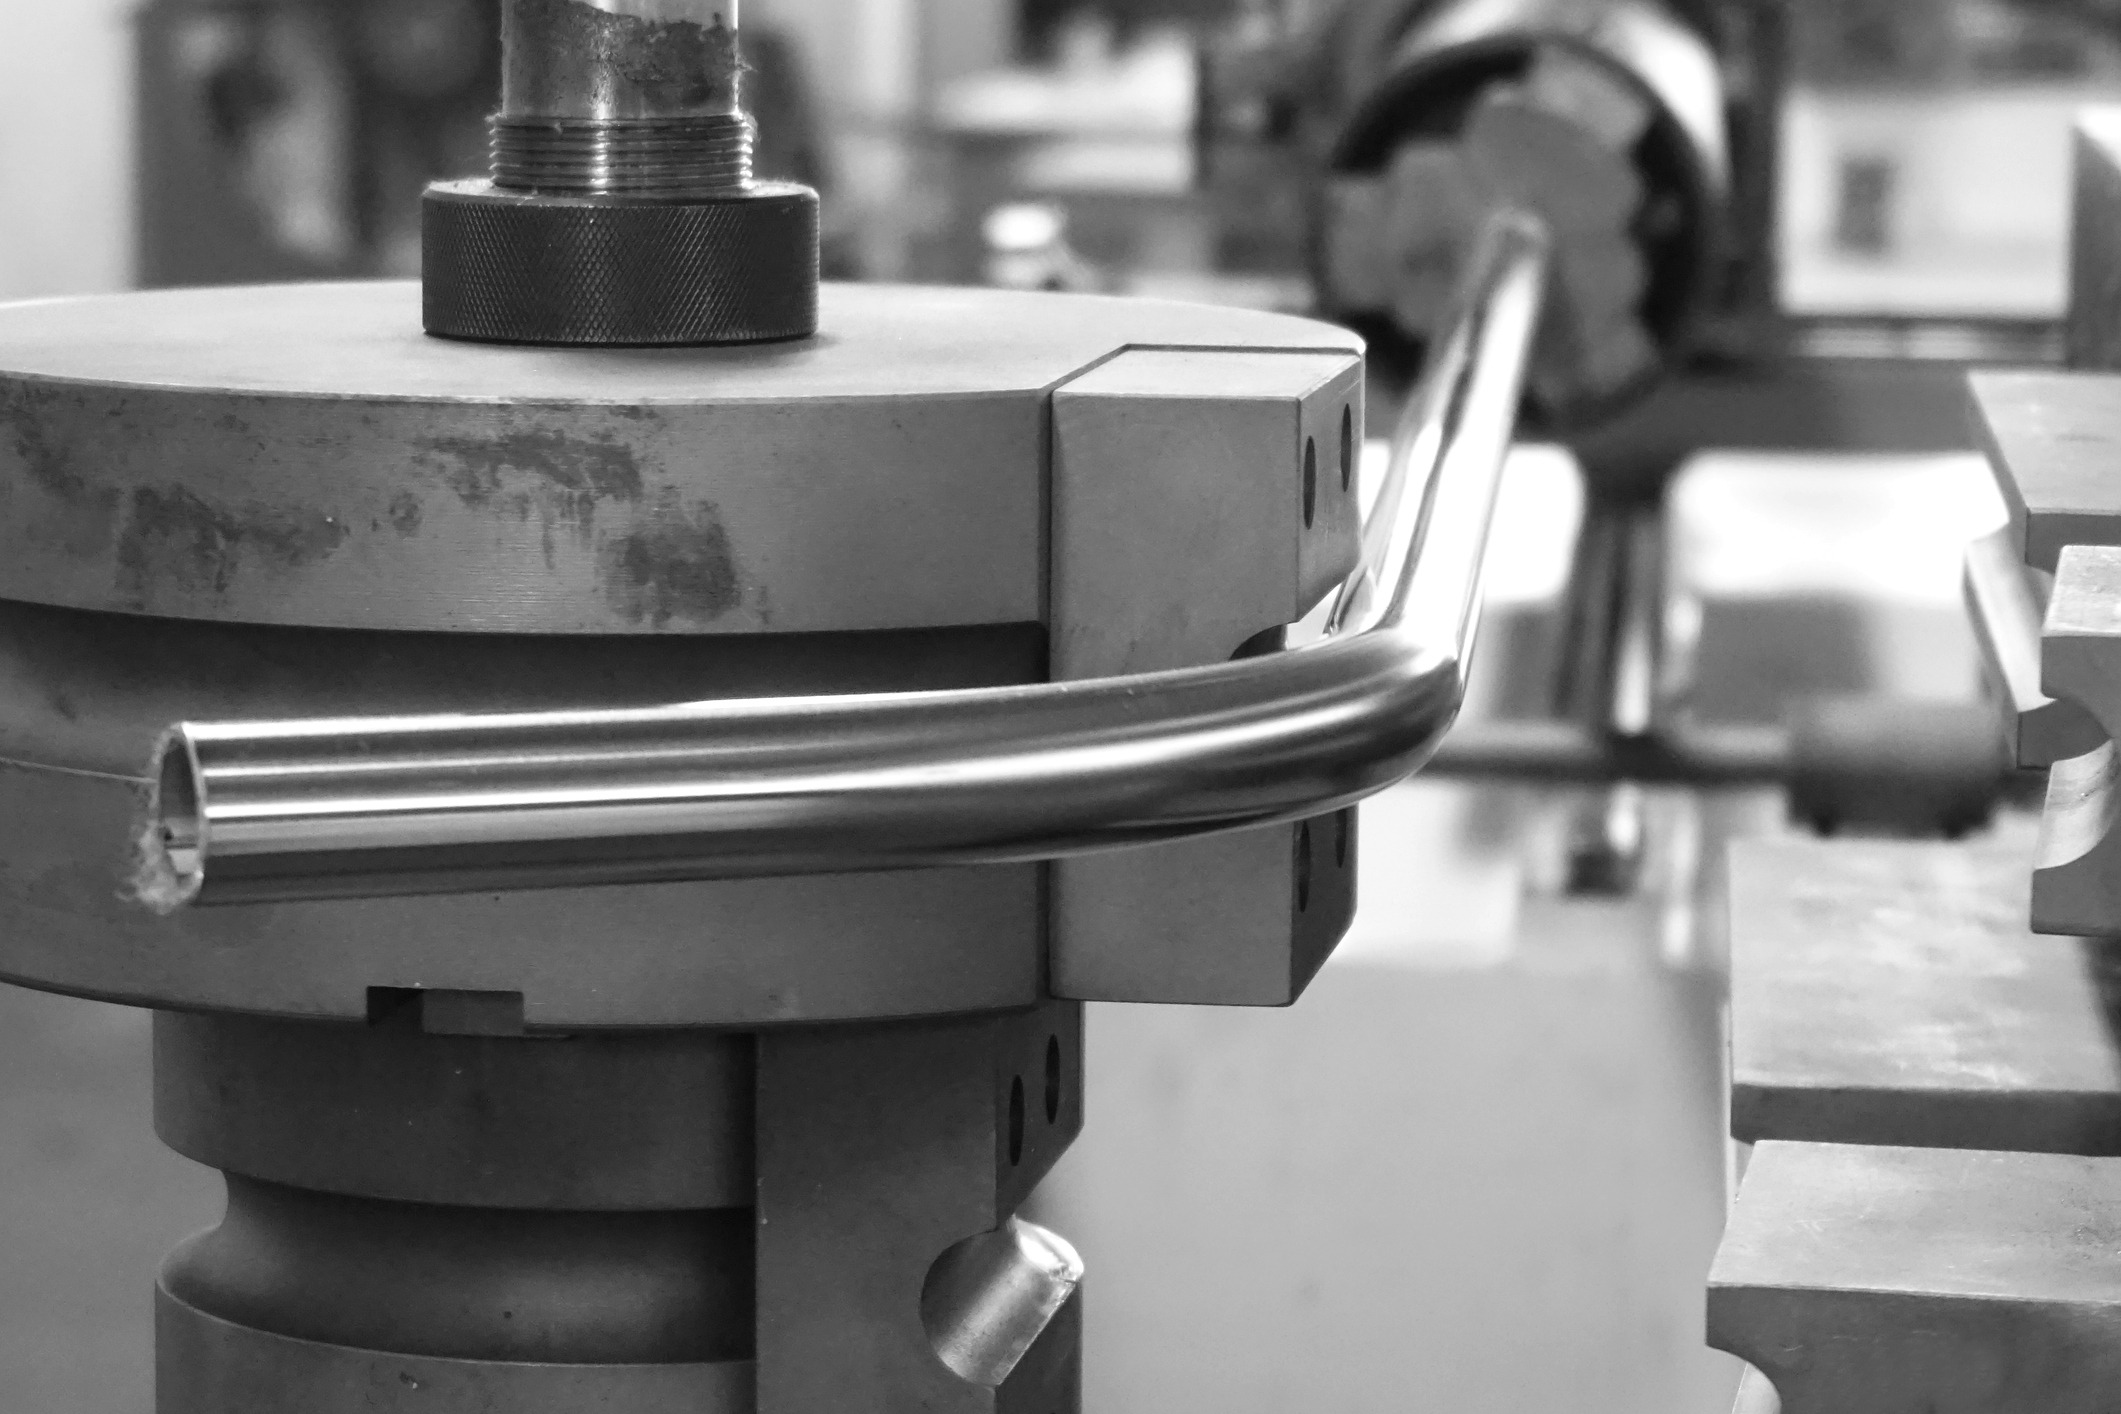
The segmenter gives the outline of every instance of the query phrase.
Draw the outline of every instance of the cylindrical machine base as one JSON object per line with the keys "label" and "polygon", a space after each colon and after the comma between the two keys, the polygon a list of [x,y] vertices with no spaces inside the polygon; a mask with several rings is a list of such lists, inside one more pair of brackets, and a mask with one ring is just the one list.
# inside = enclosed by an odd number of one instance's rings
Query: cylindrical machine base
{"label": "cylindrical machine base", "polygon": [[[690,1032],[567,1038],[442,1034],[403,1028],[400,1007],[368,1026],[163,1013],[156,1018],[157,1131],[180,1152],[226,1171],[229,1203],[222,1224],[183,1243],[165,1263],[158,1288],[158,1407],[162,1414],[367,1410],[749,1410],[755,1333],[754,1040],[741,1033]],[[457,1016],[451,1009],[413,1008],[413,1026]]]}
{"label": "cylindrical machine base", "polygon": [[752,1202],[753,1040],[743,1033],[693,1031],[544,1038],[427,1034],[393,1029],[394,1015],[371,1026],[160,1012],[154,1022],[155,1129],[169,1147],[202,1163],[279,1185],[412,1204],[590,1212],[748,1208]]}
{"label": "cylindrical machine base", "polygon": [[159,1286],[156,1293],[156,1414],[481,1414],[576,1414],[588,1410],[621,1410],[628,1414],[748,1414],[754,1406],[754,1366],[751,1360],[660,1364],[570,1364],[468,1360],[381,1352],[285,1336],[228,1321],[199,1310]]}

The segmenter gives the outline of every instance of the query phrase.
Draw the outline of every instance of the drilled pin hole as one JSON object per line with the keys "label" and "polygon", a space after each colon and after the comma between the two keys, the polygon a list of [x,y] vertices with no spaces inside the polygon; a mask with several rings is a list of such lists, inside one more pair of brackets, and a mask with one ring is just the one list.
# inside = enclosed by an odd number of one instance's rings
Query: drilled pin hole
{"label": "drilled pin hole", "polygon": [[1344,493],[1351,489],[1355,455],[1352,405],[1344,405],[1341,419],[1339,453],[1340,485]]}
{"label": "drilled pin hole", "polygon": [[1023,1149],[1025,1122],[1025,1096],[1023,1080],[1020,1075],[1012,1079],[1008,1113],[1008,1155],[1011,1166],[1020,1163]]}
{"label": "drilled pin hole", "polygon": [[1316,499],[1316,453],[1315,438],[1306,437],[1303,465],[1302,500],[1303,523],[1307,530],[1313,525]]}
{"label": "drilled pin hole", "polygon": [[1062,1059],[1061,1048],[1057,1036],[1049,1036],[1045,1051],[1044,1078],[1044,1108],[1048,1124],[1057,1122],[1062,1102]]}
{"label": "drilled pin hole", "polygon": [[1312,862],[1312,841],[1309,821],[1300,824],[1296,834],[1294,866],[1296,906],[1299,912],[1307,910],[1311,888]]}

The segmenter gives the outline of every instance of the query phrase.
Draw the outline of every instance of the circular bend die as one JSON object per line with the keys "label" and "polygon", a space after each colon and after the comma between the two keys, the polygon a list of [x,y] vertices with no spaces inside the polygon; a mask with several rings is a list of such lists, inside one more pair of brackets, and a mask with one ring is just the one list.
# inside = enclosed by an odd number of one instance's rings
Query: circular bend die
{"label": "circular bend die", "polygon": [[410,989],[489,996],[532,1029],[729,1025],[932,1014],[1025,1005],[1039,997],[1044,900],[1031,866],[240,907],[154,918],[129,899],[132,829],[154,733],[180,719],[634,704],[713,696],[971,686],[1046,677],[1049,394],[1127,347],[1358,351],[1355,336],[1304,319],[1167,303],[975,290],[827,286],[821,335],[796,345],[620,351],[487,347],[422,337],[415,284],[345,284],[173,292],[32,303],[0,309],[0,944],[0,977],[156,1006],[349,1019]]}
{"label": "circular bend die", "polygon": [[1052,388],[1129,346],[1360,348],[1355,336],[1298,318],[1170,303],[985,290],[828,286],[821,335],[791,346],[592,351],[467,345],[420,334],[418,287],[408,282],[192,290],[32,303],[0,309],[0,598],[185,618],[355,628],[557,634],[804,632],[1036,621],[1040,616],[1045,399]]}

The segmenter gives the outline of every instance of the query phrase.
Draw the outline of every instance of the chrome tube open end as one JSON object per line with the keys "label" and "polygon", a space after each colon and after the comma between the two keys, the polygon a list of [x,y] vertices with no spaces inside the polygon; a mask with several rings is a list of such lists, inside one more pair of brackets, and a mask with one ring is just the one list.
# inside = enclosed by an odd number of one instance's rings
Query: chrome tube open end
{"label": "chrome tube open end", "polygon": [[204,886],[207,851],[207,825],[204,808],[204,790],[196,750],[187,730],[181,725],[169,729],[157,742],[152,761],[145,815],[138,832],[138,861],[133,890],[140,901],[157,914],[167,914],[197,900]]}

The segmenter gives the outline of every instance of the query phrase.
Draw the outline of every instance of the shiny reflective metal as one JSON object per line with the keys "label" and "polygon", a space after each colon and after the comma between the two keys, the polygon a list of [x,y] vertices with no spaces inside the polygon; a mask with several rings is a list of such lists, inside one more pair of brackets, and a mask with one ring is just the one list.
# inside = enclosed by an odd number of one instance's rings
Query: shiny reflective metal
{"label": "shiny reflective metal", "polygon": [[1024,687],[689,703],[654,709],[177,725],[161,744],[137,890],[148,906],[826,872],[1044,859],[1312,816],[1337,809],[1399,781],[1426,762],[1459,711],[1477,624],[1487,537],[1548,271],[1549,239],[1535,219],[1504,214],[1489,229],[1459,316],[1402,418],[1356,572],[1341,589],[1324,640],[1297,650],[1206,667]]}
{"label": "shiny reflective metal", "polygon": [[738,0],[505,0],[501,8],[504,46],[501,115],[507,118],[558,120],[666,119],[738,114],[741,65],[737,58]]}
{"label": "shiny reflective metal", "polygon": [[[1381,178],[1408,144],[1455,138],[1478,95],[1519,83],[1543,51],[1567,52],[1643,102],[1653,119],[1628,145],[1632,167],[1645,182],[1644,213],[1629,233],[1647,283],[1636,311],[1657,354],[1613,386],[1546,396],[1535,381],[1533,406],[1550,430],[1599,431],[1642,404],[1671,374],[1683,368],[1718,311],[1733,220],[1732,157],[1725,70],[1698,20],[1658,0],[1430,0],[1346,7],[1349,17],[1323,46],[1338,56],[1332,80],[1284,101],[1327,104],[1320,116],[1334,134],[1329,166],[1338,178]],[[1333,287],[1328,266],[1321,297],[1326,307],[1353,315],[1389,348],[1394,333],[1412,334],[1361,316],[1361,304]],[[1610,141],[1569,119],[1575,140],[1596,146]],[[1547,179],[1540,196],[1557,200],[1555,220],[1571,206]],[[1547,344],[1541,364],[1555,363],[1559,343]],[[1563,232],[1563,247],[1582,235]]]}
{"label": "shiny reflective metal", "polygon": [[1013,1216],[995,1230],[971,1237],[947,1249],[931,1268],[920,1295],[923,1326],[943,1363],[963,1379],[995,1389],[1002,1384],[1080,1285],[1085,1269],[1074,1247],[1056,1233]]}
{"label": "shiny reflective metal", "polygon": [[742,104],[736,0],[509,0],[502,6],[503,62],[501,107],[491,122],[492,175],[497,186],[508,190],[648,197],[688,197],[740,190],[750,181],[753,125]]}
{"label": "shiny reflective metal", "polygon": [[2041,627],[2051,590],[2050,578],[2024,564],[2007,526],[1969,543],[1964,560],[1963,597],[1982,655],[1991,697],[2019,766],[2040,769],[2098,749],[2107,738],[2095,719],[2075,703],[2047,695],[2041,685]]}

